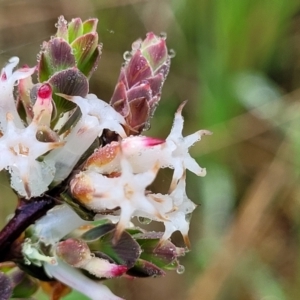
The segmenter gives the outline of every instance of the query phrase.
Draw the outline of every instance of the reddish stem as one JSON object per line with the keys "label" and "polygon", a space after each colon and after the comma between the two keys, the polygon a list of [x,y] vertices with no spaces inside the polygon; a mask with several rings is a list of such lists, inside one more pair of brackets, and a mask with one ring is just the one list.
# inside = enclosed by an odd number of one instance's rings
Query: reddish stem
{"label": "reddish stem", "polygon": [[30,200],[20,199],[19,205],[15,211],[14,215],[0,232],[0,262],[6,261],[9,255],[9,252],[15,252],[10,250],[11,246],[14,242],[22,233],[26,228],[32,224],[38,219],[44,215],[45,215],[47,211],[53,207],[56,203],[54,198],[44,195],[43,197],[31,198]]}

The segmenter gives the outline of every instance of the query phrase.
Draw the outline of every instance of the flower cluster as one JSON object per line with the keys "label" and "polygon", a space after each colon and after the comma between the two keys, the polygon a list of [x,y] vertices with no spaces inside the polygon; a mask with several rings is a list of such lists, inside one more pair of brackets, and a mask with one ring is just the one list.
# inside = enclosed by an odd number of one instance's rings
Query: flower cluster
{"label": "flower cluster", "polygon": [[[148,33],[146,39],[133,42],[132,51],[126,53],[126,61],[122,67],[119,79],[109,104],[89,92],[88,80],[95,70],[101,51],[96,30],[97,20],[91,19],[84,22],[77,18],[68,23],[60,16],[57,26],[57,33],[50,41],[43,44],[36,68],[26,67],[13,71],[20,60],[14,56],[2,70],[0,80],[0,147],[1,151],[0,170],[6,169],[10,174],[11,186],[19,197],[20,201],[18,212],[4,230],[7,240],[0,233],[0,241],[4,245],[0,252],[5,253],[11,249],[14,226],[26,233],[15,242],[20,250],[11,260],[32,275],[42,280],[54,278],[64,284],[80,291],[92,299],[120,299],[95,279],[122,276],[142,277],[164,275],[163,269],[182,269],[178,259],[186,250],[173,245],[170,239],[173,232],[180,231],[188,249],[190,245],[188,234],[191,215],[196,206],[186,195],[186,169],[200,176],[205,176],[206,172],[189,154],[189,147],[211,132],[202,130],[184,137],[182,133],[184,122],[182,111],[186,103],[181,104],[176,112],[170,134],[164,139],[148,137],[141,134],[147,127],[159,101],[163,84],[169,71],[170,57],[167,50],[165,38]],[[173,176],[167,194],[153,193],[150,187],[161,168],[173,168]],[[134,216],[145,222],[153,220],[164,223],[165,232],[148,232],[130,223]],[[28,211],[25,222],[19,221],[20,211]],[[38,83],[34,84],[30,76],[38,72]],[[31,203],[39,203],[42,208],[31,209]],[[10,278],[8,273],[0,276],[0,280],[6,280]],[[49,200],[52,208],[43,206]],[[10,293],[16,293],[13,284]]]}

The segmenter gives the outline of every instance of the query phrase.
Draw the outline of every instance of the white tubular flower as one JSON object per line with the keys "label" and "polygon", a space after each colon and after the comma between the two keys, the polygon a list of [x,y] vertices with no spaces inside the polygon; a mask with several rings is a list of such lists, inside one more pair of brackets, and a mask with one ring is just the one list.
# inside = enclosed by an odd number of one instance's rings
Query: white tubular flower
{"label": "white tubular flower", "polygon": [[77,228],[83,225],[89,224],[90,222],[82,220],[68,205],[64,204],[56,206],[47,212],[47,214],[37,221],[34,226],[34,235],[40,239],[45,245],[53,245],[63,238],[65,236]]}
{"label": "white tubular flower", "polygon": [[141,173],[153,168],[156,163],[161,168],[173,168],[174,172],[170,192],[176,187],[178,181],[183,175],[186,169],[187,169],[199,176],[206,176],[206,170],[200,167],[196,161],[189,155],[189,148],[195,143],[200,140],[203,135],[210,135],[211,132],[204,130],[200,130],[193,134],[183,137],[182,132],[184,120],[181,114],[183,108],[186,102],[183,102],[180,106],[175,114],[173,125],[170,133],[166,140],[142,136],[132,136],[125,138],[121,141],[121,147],[116,143],[112,143],[104,147],[97,150],[87,161],[85,165],[85,169],[93,170],[105,174],[120,171],[120,166],[121,152],[127,158],[130,163],[134,173]]}
{"label": "white tubular flower", "polygon": [[164,222],[165,228],[165,232],[161,240],[166,240],[171,237],[172,233],[178,230],[180,231],[187,247],[190,248],[190,242],[188,236],[189,227],[191,216],[191,214],[197,206],[187,197],[186,192],[186,187],[185,174],[179,181],[175,189],[169,196],[172,200],[174,206],[172,211],[166,214],[169,218],[169,222]]}
{"label": "white tubular flower", "polygon": [[30,68],[26,67],[16,70],[18,71],[12,72],[19,62],[19,57],[12,57],[9,61],[7,65],[2,69],[0,76],[0,128],[2,132],[5,132],[7,122],[6,118],[6,114],[9,113],[13,116],[15,124],[17,128],[24,128],[24,126],[19,115],[17,111],[15,102],[13,94],[14,86],[18,80],[23,79],[30,76],[35,72],[35,68]]}
{"label": "white tubular flower", "polygon": [[114,295],[107,287],[98,282],[93,281],[87,277],[79,270],[65,263],[57,257],[57,264],[53,265],[48,263],[44,263],[44,268],[49,277],[53,277],[90,298],[92,300],[124,300],[119,297]]}
{"label": "white tubular flower", "polygon": [[126,124],[124,117],[120,114],[113,108],[107,103],[98,98],[93,94],[89,94],[84,98],[79,96],[75,96],[59,95],[66,99],[71,101],[77,104],[80,108],[82,114],[82,118],[85,118],[87,116],[93,116],[97,118],[98,122],[97,126],[99,131],[98,135],[101,136],[104,129],[108,129],[117,133],[122,137],[127,137],[123,128],[120,124]]}
{"label": "white tubular flower", "polygon": [[123,154],[130,163],[134,173],[142,173],[154,167],[154,166],[159,160],[161,152],[161,145],[163,145],[165,141],[160,139],[143,136],[132,136],[124,139],[120,143],[116,142],[112,142],[104,147],[96,150],[86,161],[84,168],[89,170],[93,170],[99,173],[105,174],[109,174],[113,172],[120,172],[121,170],[120,161]]}
{"label": "white tubular flower", "polygon": [[95,172],[81,172],[72,179],[70,186],[72,195],[80,201],[85,206],[97,212],[113,209],[120,207],[121,209],[120,217],[116,232],[116,238],[118,238],[124,229],[129,223],[132,216],[136,210],[143,211],[160,220],[166,220],[161,214],[150,202],[145,195],[145,190],[154,180],[158,171],[158,165],[144,173],[134,174],[129,162],[125,158],[121,158],[121,166],[122,172],[119,177],[109,178]]}
{"label": "white tubular flower", "polygon": [[66,144],[61,149],[57,149],[49,153],[45,158],[46,162],[55,163],[55,167],[56,171],[55,173],[54,180],[55,184],[57,184],[64,180],[72,171],[74,167],[80,158],[84,153],[87,150],[97,137],[99,131],[97,127],[98,122],[96,118],[91,116],[86,116],[85,118],[81,118],[72,130],[70,134],[66,137]]}
{"label": "white tubular flower", "polygon": [[[187,247],[190,248],[190,244],[188,236],[189,226],[190,220],[190,216],[196,207],[196,205],[187,197],[185,189],[186,185],[185,178],[185,172],[183,176],[179,181],[176,187],[171,194],[164,195],[162,194],[148,194],[147,197],[148,199],[159,212],[164,215],[168,219],[164,220],[165,231],[161,241],[166,240],[170,238],[172,234],[176,231],[180,231]],[[154,217],[144,211],[136,211],[135,216],[145,217],[153,220],[162,221]]]}
{"label": "white tubular flower", "polygon": [[171,131],[169,135],[166,140],[166,148],[171,150],[171,156],[164,163],[162,160],[162,167],[166,167],[171,166],[174,168],[174,172],[171,186],[169,191],[171,191],[175,188],[178,181],[183,175],[186,169],[194,173],[198,176],[206,176],[206,169],[200,167],[193,157],[191,157],[188,151],[190,147],[200,140],[203,135],[211,135],[212,133],[206,130],[200,130],[192,134],[185,137],[182,136],[182,132],[183,128],[184,120],[182,116],[182,110],[186,103],[185,100],[179,107],[176,113]]}
{"label": "white tubular flower", "polygon": [[39,157],[52,149],[57,148],[64,144],[60,142],[41,142],[36,139],[36,135],[38,128],[37,124],[33,121],[27,128],[21,129],[16,127],[13,117],[9,112],[7,115],[7,127],[5,133],[0,139],[0,150],[1,154],[0,161],[0,170],[7,168],[11,174],[11,186],[22,196],[28,198],[40,195],[47,190],[49,185],[53,179],[54,175],[54,168],[53,164],[44,161],[40,162],[36,160]]}

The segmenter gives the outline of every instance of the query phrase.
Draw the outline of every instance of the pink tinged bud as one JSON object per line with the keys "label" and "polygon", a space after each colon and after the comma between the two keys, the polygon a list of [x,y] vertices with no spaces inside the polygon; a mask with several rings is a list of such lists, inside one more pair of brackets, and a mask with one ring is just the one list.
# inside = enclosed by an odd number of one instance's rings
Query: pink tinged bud
{"label": "pink tinged bud", "polygon": [[80,174],[75,175],[75,177],[71,180],[70,185],[70,190],[73,196],[81,202],[82,204],[87,205],[93,200],[94,191],[94,187],[92,182],[90,178],[86,173],[82,172],[78,173]]}
{"label": "pink tinged bud", "polygon": [[154,33],[150,32],[151,33],[148,33],[146,38],[143,42],[141,46],[141,49],[143,54],[149,62],[149,63],[155,71],[155,73],[157,73],[161,70],[159,69],[169,58],[166,45],[166,42],[164,38],[156,36]]}
{"label": "pink tinged bud", "polygon": [[33,113],[32,108],[33,104],[31,100],[31,96],[29,91],[31,91],[33,87],[32,78],[30,77],[26,77],[28,78],[21,79],[19,80],[18,91],[18,102],[21,102],[25,110],[26,114],[26,119],[29,124],[33,118]]}
{"label": "pink tinged bud", "polygon": [[62,260],[58,259],[58,264],[56,265],[45,264],[44,267],[45,270],[48,275],[79,291],[85,295],[92,300],[104,300],[102,299],[111,300],[121,300],[123,299],[112,294],[110,290],[105,286],[98,282],[94,281],[86,276],[80,271],[75,269],[69,265],[63,262]]}
{"label": "pink tinged bud", "polygon": [[159,100],[163,83],[168,73],[170,62],[170,58],[167,52],[166,44],[164,39],[156,36],[150,32],[144,42],[138,41],[133,44],[133,50],[127,53],[128,57],[124,67],[123,66],[113,95],[111,99],[111,103],[114,108],[125,117],[128,126],[127,131],[127,135],[135,135],[140,133],[143,129],[147,129],[149,125],[149,119],[153,114]]}
{"label": "pink tinged bud", "polygon": [[43,84],[39,89],[37,94],[40,99],[44,100],[48,100],[52,95],[52,89],[50,85],[48,84]]}
{"label": "pink tinged bud", "polygon": [[37,99],[33,107],[34,119],[35,122],[39,125],[45,125],[49,127],[50,127],[51,117],[52,112],[53,108],[52,101],[52,89],[50,85],[48,84],[45,84],[41,85],[37,92]]}
{"label": "pink tinged bud", "polygon": [[56,252],[57,256],[64,260],[67,263],[72,266],[76,267],[80,267],[85,264],[83,262],[91,258],[91,254],[90,250],[88,246],[84,241],[77,239],[68,239],[66,240],[58,243],[57,247],[56,248]]}
{"label": "pink tinged bud", "polygon": [[118,142],[111,142],[111,143],[103,147],[97,149],[87,160],[84,166],[84,169],[93,170],[97,171],[99,173],[105,174],[109,174],[116,171],[119,171],[119,159],[118,155],[120,152],[120,143]]}
{"label": "pink tinged bud", "polygon": [[127,267],[122,265],[118,265],[111,263],[104,259],[98,258],[93,256],[88,246],[84,241],[77,239],[68,239],[58,243],[56,250],[56,255],[63,260],[68,264],[74,267],[84,269],[90,273],[100,278],[110,278],[120,276],[127,271]]}
{"label": "pink tinged bud", "polygon": [[132,136],[122,140],[122,150],[124,155],[129,161],[134,172],[136,173],[145,172],[150,169],[154,167],[164,156],[165,140],[150,137],[142,136]]}
{"label": "pink tinged bud", "polygon": [[149,137],[145,136],[133,136],[122,140],[122,150],[123,150],[125,154],[130,155],[128,154],[133,153],[137,154],[138,152],[150,147],[156,146],[164,143],[166,141],[158,138]]}

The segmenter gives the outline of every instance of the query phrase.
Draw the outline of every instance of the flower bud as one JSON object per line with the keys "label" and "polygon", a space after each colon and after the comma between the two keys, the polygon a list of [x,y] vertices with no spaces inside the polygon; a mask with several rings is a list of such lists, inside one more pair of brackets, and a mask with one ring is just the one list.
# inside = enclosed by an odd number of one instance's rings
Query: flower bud
{"label": "flower bud", "polygon": [[74,267],[84,269],[90,273],[100,278],[102,277],[109,278],[120,276],[127,271],[127,267],[122,265],[118,265],[111,263],[104,259],[99,258],[92,255],[90,250],[87,244],[83,241],[78,239],[74,239],[70,238],[57,244],[56,254],[68,264]]}
{"label": "flower bud", "polygon": [[37,94],[37,99],[33,107],[34,121],[39,125],[45,125],[50,127],[51,116],[53,108],[52,103],[52,89],[50,85],[48,84],[44,84],[39,87]]}
{"label": "flower bud", "polygon": [[139,40],[132,44],[132,51],[124,54],[126,62],[122,69],[113,95],[110,102],[115,109],[125,117],[128,126],[127,131],[128,135],[141,133],[141,131],[149,126],[149,119],[153,114],[156,107],[160,99],[161,90],[169,70],[170,64],[170,57],[168,54],[165,39],[156,36],[152,33],[148,33],[146,38],[143,42]]}

